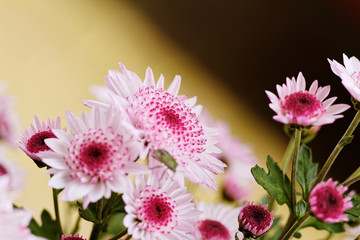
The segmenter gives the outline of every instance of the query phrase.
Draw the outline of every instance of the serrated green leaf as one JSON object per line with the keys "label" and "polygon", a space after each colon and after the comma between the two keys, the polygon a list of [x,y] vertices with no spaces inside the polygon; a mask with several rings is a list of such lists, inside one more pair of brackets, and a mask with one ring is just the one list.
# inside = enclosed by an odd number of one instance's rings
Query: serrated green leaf
{"label": "serrated green leaf", "polygon": [[297,203],[295,207],[295,215],[297,218],[297,219],[301,218],[305,214],[307,206],[306,202],[302,199],[298,202]]}
{"label": "serrated green leaf", "polygon": [[250,170],[255,179],[257,183],[263,187],[273,198],[275,198],[279,205],[283,205],[285,203],[290,207],[290,181],[288,177],[284,174],[276,162],[275,163],[269,155],[266,162],[268,170],[268,174],[266,174],[265,170],[257,165]]}
{"label": "serrated green leaf", "polygon": [[57,225],[56,221],[51,218],[51,216],[48,211],[44,209],[41,214],[41,225],[39,225],[33,218],[31,221],[28,227],[34,235],[38,236],[43,237],[49,240],[57,240],[61,237],[60,233],[58,233]]}
{"label": "serrated green leaf", "polygon": [[301,227],[304,228],[309,227],[313,227],[319,230],[325,230],[331,233],[341,233],[345,231],[344,227],[344,223],[341,222],[337,223],[325,223],[318,220],[314,217],[312,217]]}
{"label": "serrated green leaf", "polygon": [[297,180],[299,183],[302,189],[302,193],[303,199],[307,200],[308,197],[310,192],[311,186],[311,185],[314,181],[316,179],[318,167],[318,164],[312,162],[312,156],[311,149],[304,145],[302,145],[300,149],[297,168]]}
{"label": "serrated green leaf", "polygon": [[352,222],[359,222],[360,224],[360,195],[355,194],[355,195],[352,196],[352,202],[353,206],[352,208],[345,211],[346,214],[348,214],[349,220]]}

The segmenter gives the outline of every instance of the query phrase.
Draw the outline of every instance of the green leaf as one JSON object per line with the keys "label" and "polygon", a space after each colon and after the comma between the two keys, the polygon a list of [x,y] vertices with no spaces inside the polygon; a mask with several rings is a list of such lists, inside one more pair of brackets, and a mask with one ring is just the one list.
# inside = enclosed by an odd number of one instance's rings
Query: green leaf
{"label": "green leaf", "polygon": [[297,203],[295,207],[295,215],[297,218],[298,219],[300,218],[305,214],[307,206],[306,202],[302,199],[298,202]]}
{"label": "green leaf", "polygon": [[314,181],[316,179],[318,167],[318,164],[312,162],[312,154],[311,149],[304,145],[302,145],[300,149],[298,162],[297,171],[297,180],[299,183],[302,189],[302,193],[303,199],[307,200],[308,197],[310,192],[311,186],[311,185]]}
{"label": "green leaf", "polygon": [[38,236],[43,237],[49,240],[57,240],[61,238],[60,233],[57,232],[57,226],[56,221],[51,218],[51,216],[48,211],[44,209],[41,214],[41,225],[40,225],[35,221],[37,220],[32,219],[29,225],[29,228],[34,235]]}
{"label": "green leaf", "polygon": [[239,240],[238,235],[237,237],[238,232],[236,232],[235,235],[235,240]]}
{"label": "green leaf", "polygon": [[96,207],[95,203],[90,203],[88,207],[85,209],[84,210],[79,202],[78,203],[79,207],[78,212],[80,216],[81,217],[86,220],[93,223],[98,224],[100,223],[100,221],[96,215]]}
{"label": "green leaf", "polygon": [[352,196],[352,202],[353,206],[352,208],[345,211],[346,214],[348,214],[349,220],[352,222],[360,223],[360,195],[355,194],[355,195]]}
{"label": "green leaf", "polygon": [[313,227],[319,230],[325,230],[331,233],[341,233],[345,231],[344,227],[344,223],[338,222],[340,223],[325,223],[318,220],[314,217],[312,217],[301,227],[304,228],[309,227]]}
{"label": "green leaf", "polygon": [[273,198],[275,198],[279,205],[283,205],[285,203],[290,207],[290,182],[289,178],[285,175],[276,162],[274,162],[272,158],[268,155],[267,160],[268,175],[265,170],[257,165],[250,170],[255,179],[257,183],[263,187]]}

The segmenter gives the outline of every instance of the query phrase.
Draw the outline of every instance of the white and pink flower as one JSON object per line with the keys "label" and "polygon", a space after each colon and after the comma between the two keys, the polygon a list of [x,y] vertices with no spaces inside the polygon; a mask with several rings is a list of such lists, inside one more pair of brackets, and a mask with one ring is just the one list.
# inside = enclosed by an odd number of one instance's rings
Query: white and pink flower
{"label": "white and pink flower", "polygon": [[66,118],[71,134],[59,129],[52,130],[57,138],[47,139],[45,141],[47,145],[52,151],[43,152],[39,154],[43,162],[51,168],[45,172],[53,175],[49,182],[49,186],[56,189],[63,189],[60,199],[66,201],[72,201],[83,197],[84,208],[91,202],[95,202],[103,197],[109,198],[112,192],[123,192],[127,187],[128,173],[142,173],[147,172],[146,167],[140,164],[134,162],[138,156],[139,150],[138,143],[132,140],[127,131],[120,112],[110,108],[105,112],[98,108],[94,107],[89,114],[83,113],[82,119],[69,112],[66,113]]}
{"label": "white and pink flower", "polygon": [[350,196],[343,198],[343,194],[347,191],[347,187],[341,185],[337,186],[338,182],[334,181],[330,178],[325,182],[321,182],[316,185],[312,190],[309,196],[309,202],[312,213],[320,220],[327,223],[344,222],[348,221],[348,216],[343,212],[353,207]]}
{"label": "white and pink flower", "polygon": [[200,202],[197,206],[198,210],[203,212],[200,216],[196,225],[196,231],[193,233],[197,240],[204,240],[202,239],[211,240],[229,240],[233,239],[238,228],[237,218],[239,213],[240,208],[235,208],[222,204],[216,204]]}
{"label": "white and pink flower", "polygon": [[14,111],[14,99],[4,93],[6,87],[6,83],[0,83],[0,140],[4,140],[6,142],[15,146],[17,137],[16,136],[18,128],[18,118]]}
{"label": "white and pink flower", "polygon": [[332,70],[337,76],[341,78],[343,86],[347,89],[350,94],[358,101],[360,101],[360,64],[359,60],[355,57],[348,58],[345,54],[343,54],[343,58],[344,66],[336,61],[328,59],[329,62]]}
{"label": "white and pink flower", "polygon": [[160,240],[171,240],[194,239],[191,233],[196,229],[194,227],[201,212],[195,208],[195,204],[191,202],[193,195],[188,193],[186,187],[181,187],[170,178],[160,181],[159,178],[160,174],[155,172],[146,179],[145,175],[135,176],[135,186],[131,184],[131,188],[123,194],[123,198],[125,205],[125,210],[127,214],[124,219],[124,225],[128,228],[128,232],[134,239],[149,240],[157,239]]}
{"label": "white and pink flower", "polygon": [[214,188],[218,188],[213,178],[214,174],[222,173],[226,165],[210,154],[217,153],[221,151],[215,146],[216,142],[215,137],[217,133],[214,129],[203,126],[198,120],[202,107],[196,104],[196,97],[188,98],[182,95],[178,95],[181,80],[180,76],[176,76],[167,90],[164,90],[164,77],[161,75],[156,85],[151,68],[147,69],[144,82],[134,73],[127,70],[123,64],[120,64],[122,73],[115,71],[109,71],[109,75],[106,78],[107,94],[102,91],[99,97],[106,100],[105,102],[85,101],[85,104],[89,106],[99,106],[103,107],[114,105],[127,111],[132,123],[139,132],[138,138],[143,144],[143,149],[140,157],[143,159],[149,154],[149,159],[150,167],[157,167],[162,164],[157,159],[152,157],[155,150],[165,150],[174,158],[177,163],[176,174],[182,177],[175,177],[179,179],[184,177],[197,184],[204,184],[209,187]]}
{"label": "white and pink flower", "polygon": [[339,113],[341,113],[348,109],[350,106],[346,104],[338,104],[332,105],[337,97],[333,97],[326,100],[325,99],[328,95],[330,91],[330,86],[318,87],[318,82],[316,79],[310,86],[309,90],[306,90],[306,82],[301,72],[295,80],[294,76],[292,79],[286,78],[286,84],[276,86],[278,95],[278,97],[270,91],[265,91],[271,102],[269,106],[276,114],[273,118],[277,121],[287,124],[294,124],[304,126],[320,126],[332,123],[337,119],[344,117]]}
{"label": "white and pink flower", "polygon": [[[61,129],[61,120],[59,117],[55,120],[52,121],[48,118],[46,124],[44,121],[40,121],[38,117],[34,116],[33,120],[35,125],[31,125],[29,129],[25,129],[23,133],[20,141],[18,144],[19,148],[23,150],[31,159],[41,162],[41,158],[37,155],[42,152],[52,151],[45,143],[45,139],[52,138],[57,138],[52,131],[56,129]],[[66,129],[64,127],[64,132]]]}

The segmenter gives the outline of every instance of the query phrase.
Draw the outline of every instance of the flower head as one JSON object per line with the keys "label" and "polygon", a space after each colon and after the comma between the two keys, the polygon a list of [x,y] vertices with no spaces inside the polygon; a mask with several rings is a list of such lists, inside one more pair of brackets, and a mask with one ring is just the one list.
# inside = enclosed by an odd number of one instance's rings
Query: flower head
{"label": "flower head", "polygon": [[253,202],[249,202],[241,208],[238,218],[239,224],[239,230],[242,231],[245,236],[249,235],[252,236],[259,236],[269,230],[272,225],[274,217],[273,216],[273,212],[267,211],[267,205],[262,206],[262,202],[258,205],[254,205]]}
{"label": "flower head", "polygon": [[73,237],[70,233],[69,235],[62,235],[61,240],[86,240],[86,238],[82,238],[84,237],[79,235],[80,234],[75,234]]}
{"label": "flower head", "polygon": [[12,144],[16,144],[16,134],[18,126],[18,118],[13,109],[14,101],[10,96],[4,94],[4,90],[6,87],[4,83],[0,83],[0,140],[3,140],[8,143]]}
{"label": "flower head", "polygon": [[337,62],[338,61],[328,59],[329,62],[332,70],[336,75],[340,77],[344,86],[353,97],[358,101],[360,101],[360,64],[359,60],[355,57],[348,58],[345,54],[343,54],[343,58],[344,66]]}
{"label": "flower head", "polygon": [[143,175],[135,177],[135,186],[131,185],[131,188],[123,194],[123,198],[125,205],[125,210],[127,214],[124,219],[124,224],[128,229],[128,233],[136,239],[148,240],[153,239],[171,240],[174,239],[192,239],[191,232],[193,232],[197,217],[201,212],[195,209],[195,204],[190,202],[194,195],[187,193],[186,187],[181,187],[169,177],[163,181],[159,181],[159,173],[154,173],[149,175],[148,179]]}
{"label": "flower head", "polygon": [[226,165],[210,154],[219,153],[219,149],[215,145],[216,141],[215,139],[216,131],[201,124],[198,118],[201,112],[202,106],[196,105],[196,98],[187,98],[186,96],[178,95],[181,80],[180,76],[176,76],[167,90],[164,90],[164,77],[161,75],[158,81],[155,85],[154,77],[151,69],[147,69],[144,82],[134,73],[127,70],[123,64],[119,64],[123,73],[111,70],[106,78],[106,84],[108,89],[108,95],[103,92],[99,95],[102,99],[106,99],[111,103],[102,103],[90,101],[85,102],[86,105],[91,106],[97,105],[103,107],[107,105],[115,105],[126,110],[130,118],[132,123],[138,131],[138,138],[143,144],[143,150],[141,156],[144,159],[149,153],[149,159],[150,167],[154,167],[163,164],[156,159],[152,157],[155,150],[165,150],[172,156],[177,163],[176,174],[186,178],[197,184],[204,184],[212,188],[217,188],[217,187],[212,175],[222,173]]}
{"label": "flower head", "polygon": [[330,86],[318,87],[318,82],[316,79],[310,86],[309,90],[305,90],[306,84],[305,79],[300,72],[296,80],[294,77],[291,79],[287,78],[287,83],[281,86],[277,84],[277,92],[279,97],[268,91],[265,91],[271,102],[269,105],[271,109],[275,111],[276,114],[273,118],[277,121],[287,124],[294,124],[304,126],[320,126],[332,123],[337,119],[344,116],[339,114],[351,107],[345,104],[338,104],[332,105],[336,98],[335,96],[324,101],[324,100],[328,95],[330,91]]}
{"label": "flower head", "polygon": [[311,192],[309,196],[309,201],[311,210],[314,215],[320,220],[328,223],[343,222],[348,221],[348,216],[343,212],[352,207],[351,197],[343,197],[343,194],[347,191],[347,187],[341,185],[337,187],[338,182],[334,181],[330,178],[325,182],[321,182],[314,187]]}
{"label": "flower head", "polygon": [[196,224],[196,230],[194,234],[196,239],[200,240],[204,239],[209,240],[231,240],[237,231],[238,225],[236,220],[240,209],[238,208],[235,209],[230,206],[228,206],[221,204],[216,205],[212,204],[207,204],[201,201],[198,205],[198,209],[203,212],[199,218]]}
{"label": "flower head", "polygon": [[22,188],[23,186],[23,182],[25,174],[15,163],[16,162],[12,162],[8,159],[7,158],[5,154],[5,150],[1,147],[0,148],[0,179],[4,179],[6,178],[7,185],[6,187],[7,191],[17,190]]}
{"label": "flower head", "polygon": [[45,139],[46,143],[53,152],[43,152],[39,155],[45,163],[51,168],[45,172],[55,175],[49,180],[49,186],[58,189],[65,188],[61,195],[61,200],[68,201],[72,201],[84,197],[84,208],[91,202],[95,202],[103,197],[109,198],[112,192],[120,193],[126,189],[127,179],[127,173],[146,172],[145,167],[139,164],[132,162],[137,158],[139,150],[136,143],[129,137],[123,125],[122,118],[120,112],[109,109],[106,113],[97,108],[93,108],[89,114],[84,113],[82,119],[67,111],[66,118],[71,134],[59,129],[53,131],[57,138]]}
{"label": "flower head", "polygon": [[52,138],[56,138],[53,132],[54,129],[61,129],[61,120],[59,117],[55,120],[52,121],[48,118],[46,124],[43,120],[42,123],[37,116],[34,116],[34,125],[31,125],[29,129],[25,129],[20,141],[17,145],[32,159],[41,162],[41,158],[37,155],[41,152],[53,151],[45,144],[45,139]]}

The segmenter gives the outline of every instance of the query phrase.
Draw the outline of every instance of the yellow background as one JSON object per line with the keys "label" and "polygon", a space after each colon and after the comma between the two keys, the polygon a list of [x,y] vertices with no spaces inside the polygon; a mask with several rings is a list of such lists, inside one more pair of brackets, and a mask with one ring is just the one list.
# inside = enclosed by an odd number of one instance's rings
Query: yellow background
{"label": "yellow background", "polygon": [[[180,93],[198,97],[198,102],[208,108],[215,118],[227,120],[231,125],[233,133],[252,146],[260,160],[264,160],[267,154],[271,154],[275,159],[280,159],[285,146],[280,133],[276,133],[260,119],[252,113],[251,103],[241,103],[222,83],[221,78],[215,78],[209,74],[200,62],[196,62],[190,55],[174,43],[155,25],[148,19],[129,1],[91,1],[80,0],[50,1],[46,0],[24,1],[0,1],[0,79],[9,82],[8,93],[14,95],[17,100],[16,108],[21,124],[19,134],[32,123],[32,119],[35,114],[42,120],[49,118],[54,119],[59,115],[63,121],[66,109],[78,114],[87,109],[82,104],[82,100],[93,98],[88,90],[92,84],[103,85],[103,78],[108,69],[118,69],[118,62],[123,62],[129,70],[136,72],[140,77],[144,76],[145,68],[149,66],[153,69],[156,79],[162,72],[168,85],[176,74],[183,76]],[[21,151],[14,155],[28,173],[25,190],[16,201],[17,204],[31,210],[37,220],[42,209],[46,208],[52,211],[51,189],[47,186],[48,176],[39,169]],[[82,235],[88,236],[89,227],[83,227]],[[241,78],[241,69],[239,69],[239,81],[247,81]],[[312,237],[303,239],[316,239]],[[217,195],[213,191],[211,195]]]}

